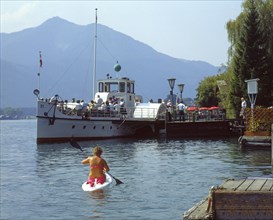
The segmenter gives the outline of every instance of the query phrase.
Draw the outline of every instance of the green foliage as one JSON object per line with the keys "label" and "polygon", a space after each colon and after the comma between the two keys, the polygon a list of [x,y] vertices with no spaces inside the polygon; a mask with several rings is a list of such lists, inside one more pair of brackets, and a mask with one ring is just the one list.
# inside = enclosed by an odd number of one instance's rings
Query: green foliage
{"label": "green foliage", "polygon": [[[245,80],[259,78],[258,85],[259,89],[256,104],[262,106],[273,106],[273,19],[273,0],[245,0],[243,4],[243,10],[235,20],[228,21],[226,26],[228,34],[228,39],[230,43],[230,47],[228,51],[229,58],[225,72],[216,76],[206,78],[199,83],[199,87],[197,89],[197,95],[196,102],[201,106],[207,106],[218,105],[227,110],[227,115],[230,117],[238,117],[241,106],[241,97],[247,98],[247,85]],[[225,86],[221,88],[216,83],[220,81],[225,82]]]}
{"label": "green foliage", "polygon": [[198,105],[199,106],[211,107],[212,106],[218,106],[220,100],[217,96],[217,85],[216,83],[218,76],[213,76],[211,77],[207,77],[199,83],[199,85],[197,89],[197,95],[196,102]]}
{"label": "green foliage", "polygon": [[232,106],[236,111],[236,115],[239,115],[240,97],[247,97],[247,90],[245,80],[249,79],[258,78],[260,79],[259,84],[259,91],[256,103],[257,105],[268,106],[272,105],[273,83],[273,60],[272,56],[273,52],[272,48],[273,30],[272,26],[273,20],[273,1],[264,1],[260,0],[256,1],[252,0],[246,0],[243,5],[244,10],[235,21],[231,21],[227,22],[228,38],[231,44],[229,51],[229,68],[232,73],[231,80],[231,86],[229,98]]}

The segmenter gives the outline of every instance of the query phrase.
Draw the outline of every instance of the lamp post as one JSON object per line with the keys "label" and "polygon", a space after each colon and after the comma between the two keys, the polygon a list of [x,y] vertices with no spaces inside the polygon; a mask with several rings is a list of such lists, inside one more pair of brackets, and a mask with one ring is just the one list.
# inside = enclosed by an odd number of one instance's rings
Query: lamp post
{"label": "lamp post", "polygon": [[182,101],[182,95],[184,87],[184,84],[178,84],[178,86],[180,93],[180,101]]}
{"label": "lamp post", "polygon": [[250,100],[251,106],[251,122],[252,130],[254,130],[254,108],[258,92],[258,83],[259,79],[257,78],[255,79],[245,80],[245,81],[247,84],[248,95]]}
{"label": "lamp post", "polygon": [[173,88],[174,90],[175,80],[177,79],[173,78],[169,78],[168,80],[171,91],[170,92],[172,107],[174,105],[173,98]]}
{"label": "lamp post", "polygon": [[[173,118],[174,116],[174,102],[173,98],[174,100],[173,92],[175,81],[177,79],[173,78],[169,78],[168,80],[171,91],[170,90],[171,104],[171,109],[169,113],[171,115],[172,115]],[[170,115],[170,119],[171,121],[171,117]]]}

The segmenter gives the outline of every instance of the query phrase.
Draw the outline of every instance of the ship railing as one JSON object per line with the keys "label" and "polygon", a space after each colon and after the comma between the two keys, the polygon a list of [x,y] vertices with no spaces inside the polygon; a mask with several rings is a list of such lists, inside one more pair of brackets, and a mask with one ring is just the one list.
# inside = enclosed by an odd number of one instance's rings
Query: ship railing
{"label": "ship railing", "polygon": [[117,109],[107,109],[103,110],[95,109],[90,110],[88,109],[78,109],[62,108],[58,105],[58,110],[63,114],[70,116],[80,116],[84,119],[99,118],[107,118],[136,119],[155,119],[159,117],[158,113],[158,109],[154,108],[141,108],[129,107]]}

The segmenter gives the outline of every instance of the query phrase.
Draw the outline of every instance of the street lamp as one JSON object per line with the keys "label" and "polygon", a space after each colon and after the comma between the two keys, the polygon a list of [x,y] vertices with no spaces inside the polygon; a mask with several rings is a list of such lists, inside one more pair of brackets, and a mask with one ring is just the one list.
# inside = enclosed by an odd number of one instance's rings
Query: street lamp
{"label": "street lamp", "polygon": [[174,105],[173,100],[173,92],[175,81],[177,79],[173,78],[169,78],[168,80],[170,88],[171,88],[170,94],[171,98],[172,105]]}
{"label": "street lamp", "polygon": [[180,101],[182,101],[182,95],[184,87],[184,84],[178,84],[178,86],[180,93]]}

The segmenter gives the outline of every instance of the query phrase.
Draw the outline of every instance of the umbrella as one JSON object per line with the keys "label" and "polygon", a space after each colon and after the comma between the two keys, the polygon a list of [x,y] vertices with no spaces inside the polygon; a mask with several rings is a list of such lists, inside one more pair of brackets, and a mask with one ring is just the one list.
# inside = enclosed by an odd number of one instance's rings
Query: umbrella
{"label": "umbrella", "polygon": [[210,110],[218,110],[220,108],[217,106],[213,106],[208,109]]}
{"label": "umbrella", "polygon": [[187,108],[187,111],[194,111],[198,110],[198,107],[194,106],[191,106]]}
{"label": "umbrella", "polygon": [[209,110],[209,108],[207,107],[203,107],[199,108],[200,111]]}

